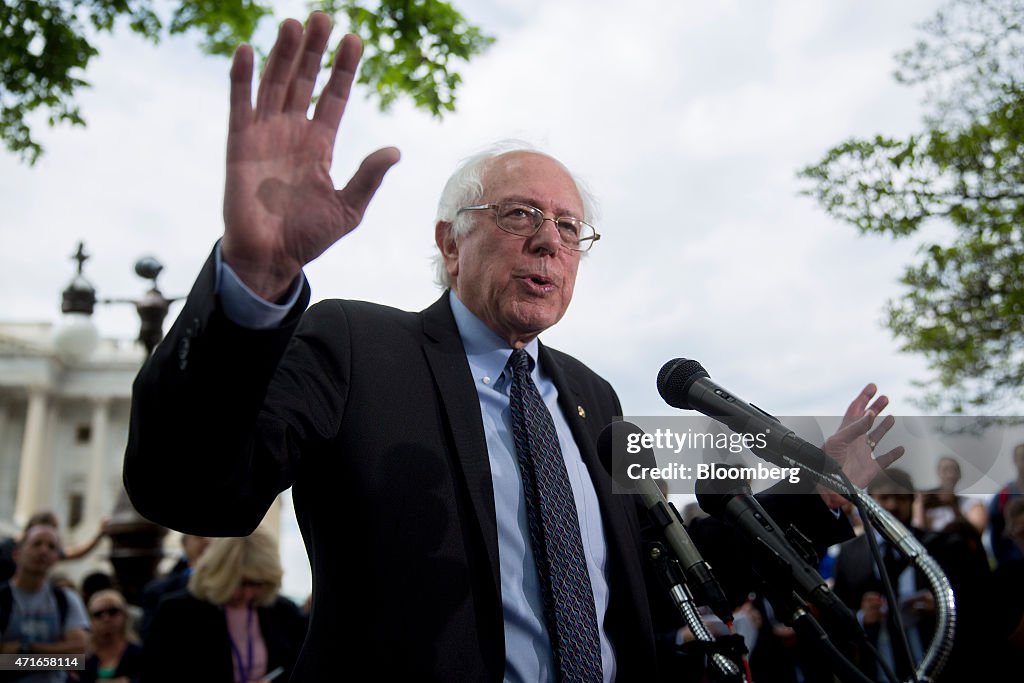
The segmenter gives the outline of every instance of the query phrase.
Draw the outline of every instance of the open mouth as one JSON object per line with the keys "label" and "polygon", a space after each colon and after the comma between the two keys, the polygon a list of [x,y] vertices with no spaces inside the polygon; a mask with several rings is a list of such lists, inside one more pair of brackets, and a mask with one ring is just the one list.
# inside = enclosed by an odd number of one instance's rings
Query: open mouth
{"label": "open mouth", "polygon": [[558,289],[558,282],[557,278],[547,276],[541,272],[524,272],[520,271],[514,273],[513,277],[522,283],[525,289],[535,295],[547,296]]}

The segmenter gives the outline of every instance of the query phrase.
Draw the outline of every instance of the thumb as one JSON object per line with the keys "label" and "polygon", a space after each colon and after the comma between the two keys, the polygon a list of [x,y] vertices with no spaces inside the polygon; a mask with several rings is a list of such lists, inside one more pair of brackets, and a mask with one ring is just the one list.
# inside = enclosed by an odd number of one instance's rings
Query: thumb
{"label": "thumb", "polygon": [[361,221],[366,208],[382,182],[384,176],[391,167],[400,160],[400,153],[398,149],[393,147],[388,147],[376,151],[367,156],[344,188],[337,191],[337,196],[352,218],[353,227]]}

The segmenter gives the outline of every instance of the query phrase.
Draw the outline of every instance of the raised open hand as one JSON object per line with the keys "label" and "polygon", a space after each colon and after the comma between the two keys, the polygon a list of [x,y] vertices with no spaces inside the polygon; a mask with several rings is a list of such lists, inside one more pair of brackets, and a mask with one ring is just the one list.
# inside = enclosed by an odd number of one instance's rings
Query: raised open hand
{"label": "raised open hand", "polygon": [[873,384],[868,384],[850,404],[841,422],[839,430],[825,441],[822,449],[837,462],[851,481],[859,487],[864,487],[883,469],[904,454],[904,447],[898,446],[876,457],[873,453],[875,446],[895,423],[895,418],[889,415],[876,425],[875,418],[888,406],[888,398],[884,395],[871,402],[878,388]]}
{"label": "raised open hand", "polygon": [[328,81],[318,101],[311,119],[306,115],[331,29],[331,19],[322,12],[311,13],[305,29],[294,19],[283,22],[260,83],[255,108],[252,103],[253,50],[245,44],[237,48],[231,68],[231,95],[224,208],[225,232],[221,246],[223,259],[255,293],[271,301],[282,295],[303,267],[358,225],[367,206],[389,168],[399,160],[398,149],[385,148],[368,155],[345,187],[337,191],[329,174],[338,127],[346,105],[362,46],[356,35],[344,36]]}

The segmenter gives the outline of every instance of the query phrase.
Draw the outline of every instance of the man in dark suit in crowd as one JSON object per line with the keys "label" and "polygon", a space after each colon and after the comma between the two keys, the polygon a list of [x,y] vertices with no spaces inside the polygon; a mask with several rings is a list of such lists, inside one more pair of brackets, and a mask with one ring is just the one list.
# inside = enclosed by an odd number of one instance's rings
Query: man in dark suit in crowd
{"label": "man in dark suit in crowd", "polygon": [[[885,509],[914,533],[950,580],[956,601],[957,625],[955,645],[951,659],[942,672],[941,681],[961,681],[972,672],[984,672],[991,663],[994,634],[984,613],[989,608],[988,569],[985,552],[972,528],[964,522],[965,530],[954,525],[949,531],[926,532],[911,525],[915,492],[914,484],[909,474],[899,468],[888,468],[869,484],[868,493]],[[894,634],[894,609],[887,605],[880,576],[872,558],[866,534],[843,544],[836,560],[834,589],[837,596],[858,613],[866,633],[903,681],[908,678],[912,666]],[[926,580],[888,540],[877,534],[880,550],[896,595],[913,661],[919,662],[935,631],[935,601]],[[867,657],[863,667],[868,674],[884,677],[874,660]],[[877,533],[869,528],[865,533]]]}
{"label": "man in dark suit in crowd", "polygon": [[[177,321],[136,380],[124,480],[133,502],[145,517],[192,534],[249,534],[279,492],[289,486],[314,573],[310,629],[294,678],[307,681],[342,670],[405,680],[658,680],[651,605],[667,605],[667,597],[649,595],[639,550],[641,529],[633,500],[615,495],[595,453],[597,435],[623,409],[609,384],[574,358],[540,344],[537,336],[560,320],[570,303],[581,254],[597,241],[586,195],[566,168],[552,157],[528,149],[480,155],[461,166],[443,191],[435,230],[440,278],[449,289],[426,311],[409,313],[365,302],[329,300],[304,311],[311,295],[301,269],[358,224],[367,205],[398,153],[388,148],[369,155],[343,190],[335,190],[329,174],[335,138],[360,52],[358,38],[346,36],[311,120],[305,115],[331,27],[325,14],[313,13],[305,30],[295,21],[284,22],[261,81],[255,108],[251,104],[252,50],[239,47],[233,65],[223,234]],[[870,385],[854,402],[829,452],[862,484],[897,453],[872,461],[866,437],[885,402]],[[791,516],[837,523],[818,496],[793,496]],[[876,442],[887,428],[884,421],[870,432]]]}
{"label": "man in dark suit in crowd", "polygon": [[181,538],[182,550],[182,555],[166,575],[155,578],[145,585],[143,590],[141,602],[143,613],[138,628],[140,636],[144,641],[148,634],[150,626],[162,599],[166,596],[186,588],[190,577],[197,562],[211,540],[207,537],[188,534],[182,534]]}

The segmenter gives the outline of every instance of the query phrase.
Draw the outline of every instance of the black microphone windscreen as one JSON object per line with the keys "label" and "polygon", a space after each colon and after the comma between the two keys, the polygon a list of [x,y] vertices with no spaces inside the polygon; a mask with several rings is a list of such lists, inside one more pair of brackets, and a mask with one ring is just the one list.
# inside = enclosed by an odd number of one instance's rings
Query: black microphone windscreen
{"label": "black microphone windscreen", "polygon": [[614,481],[624,488],[631,489],[635,488],[635,482],[626,475],[630,465],[637,464],[645,468],[657,467],[652,448],[642,447],[639,441],[645,433],[636,425],[627,421],[616,421],[607,425],[600,433],[597,444],[599,456],[602,464],[612,477]]}
{"label": "black microphone windscreen", "polygon": [[657,381],[658,390],[663,399],[670,405],[677,408],[691,410],[693,409],[688,400],[688,391],[693,382],[703,377],[709,377],[708,373],[699,362],[691,359],[678,358],[669,361],[663,365],[659,373]]}
{"label": "black microphone windscreen", "polygon": [[694,490],[699,507],[706,513],[714,517],[720,517],[724,515],[726,506],[730,499],[737,494],[750,492],[749,487],[746,481],[741,479],[715,478],[696,479]]}

